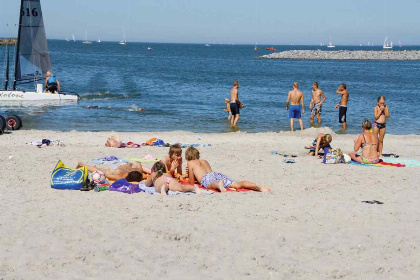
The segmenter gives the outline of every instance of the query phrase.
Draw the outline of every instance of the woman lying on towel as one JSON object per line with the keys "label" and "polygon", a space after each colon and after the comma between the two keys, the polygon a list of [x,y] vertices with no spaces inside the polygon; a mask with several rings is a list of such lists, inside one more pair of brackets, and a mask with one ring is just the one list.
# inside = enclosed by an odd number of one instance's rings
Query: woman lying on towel
{"label": "woman lying on towel", "polygon": [[154,186],[156,191],[162,195],[166,195],[168,190],[177,191],[182,192],[195,191],[196,194],[200,194],[201,192],[197,185],[183,185],[176,180],[171,174],[167,172],[166,165],[161,162],[156,162],[153,166],[152,170],[154,171],[145,183],[146,187]]}
{"label": "woman lying on towel", "polygon": [[354,153],[349,153],[349,155],[352,159],[354,161],[365,164],[374,164],[379,163],[378,150],[378,135],[371,132],[372,124],[370,120],[364,120],[362,124],[363,133],[359,135],[359,136],[355,141],[354,147],[354,151],[357,152],[362,147],[362,154],[361,156]]}
{"label": "woman lying on towel", "polygon": [[107,179],[115,181],[121,179],[125,179],[130,182],[138,182],[142,180],[142,173],[150,174],[150,169],[143,167],[140,162],[134,162],[124,163],[117,165],[113,166],[110,168],[99,168],[94,165],[88,165],[82,162],[79,162],[77,168],[82,167],[86,167],[90,173],[98,170],[103,172]]}

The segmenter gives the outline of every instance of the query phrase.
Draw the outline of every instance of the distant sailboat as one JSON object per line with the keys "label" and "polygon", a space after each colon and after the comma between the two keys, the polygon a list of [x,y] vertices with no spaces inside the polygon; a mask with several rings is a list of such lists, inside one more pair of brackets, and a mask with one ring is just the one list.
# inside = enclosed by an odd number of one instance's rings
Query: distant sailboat
{"label": "distant sailboat", "polygon": [[257,45],[259,44],[257,43],[256,42],[254,49],[254,51],[259,51],[260,50]]}
{"label": "distant sailboat", "polygon": [[393,43],[392,40],[389,44],[388,39],[386,36],[383,46],[383,49],[392,49],[393,47]]}
{"label": "distant sailboat", "polygon": [[320,46],[324,46],[324,44],[322,43],[320,43]]}
{"label": "distant sailboat", "polygon": [[98,37],[97,43],[101,43],[101,39],[99,38]]}
{"label": "distant sailboat", "polygon": [[83,44],[92,44],[92,41],[88,41],[87,36],[87,31],[85,31],[85,41],[83,41]]}
{"label": "distant sailboat", "polygon": [[401,49],[402,46],[401,41],[399,41],[399,46]]}
{"label": "distant sailboat", "polygon": [[67,36],[66,40],[68,43],[70,41],[68,37]]}
{"label": "distant sailboat", "polygon": [[126,38],[124,29],[122,26],[123,36],[124,39],[118,43],[120,44],[118,45],[126,45]]}
{"label": "distant sailboat", "polygon": [[335,47],[332,42],[331,35],[330,38],[329,43],[327,47],[330,48],[335,48]]}
{"label": "distant sailboat", "polygon": [[206,47],[210,47],[210,44],[206,43],[205,45]]}
{"label": "distant sailboat", "polygon": [[74,34],[72,34],[72,35],[73,42],[77,42],[76,41]]}

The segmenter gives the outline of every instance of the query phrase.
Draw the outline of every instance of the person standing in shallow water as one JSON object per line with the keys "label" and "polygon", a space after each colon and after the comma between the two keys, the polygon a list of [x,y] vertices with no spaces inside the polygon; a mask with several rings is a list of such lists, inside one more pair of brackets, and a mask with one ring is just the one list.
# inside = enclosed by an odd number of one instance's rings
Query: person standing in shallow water
{"label": "person standing in shallow water", "polygon": [[234,81],[233,86],[233,87],[231,90],[231,95],[230,108],[232,116],[230,120],[231,122],[231,126],[236,126],[240,117],[240,105],[243,104],[239,101],[238,96],[239,81]]}
{"label": "person standing in shallow water", "polygon": [[310,123],[312,127],[312,124],[313,126],[315,114],[316,115],[318,122],[318,126],[320,125],[322,121],[321,120],[322,104],[326,101],[326,97],[324,93],[321,89],[318,88],[319,85],[318,82],[314,82],[312,86],[312,98],[309,107],[311,110]]}
{"label": "person standing in shallow water", "polygon": [[338,107],[339,109],[339,123],[341,123],[342,124],[343,132],[345,132],[347,128],[346,119],[347,108],[347,104],[349,99],[349,94],[346,88],[346,84],[342,83],[336,92],[336,93],[341,95],[341,99],[339,103],[335,106],[335,111]]}
{"label": "person standing in shallow water", "polygon": [[[303,123],[301,117],[301,113],[304,114],[304,98],[303,93],[299,90],[299,86],[298,82],[294,82],[293,85],[293,90],[288,93],[287,101],[286,102],[286,108],[289,112],[290,123],[291,131],[294,131],[294,120],[296,117],[299,121],[301,131],[302,129],[303,131]],[[300,101],[302,104],[302,109],[299,105]],[[290,109],[289,106],[289,101],[290,103]]]}

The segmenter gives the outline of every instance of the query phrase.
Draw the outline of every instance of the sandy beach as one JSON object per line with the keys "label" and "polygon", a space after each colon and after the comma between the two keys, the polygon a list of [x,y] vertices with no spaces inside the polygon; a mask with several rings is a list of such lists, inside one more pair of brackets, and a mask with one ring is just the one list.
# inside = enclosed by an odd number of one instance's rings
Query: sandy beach
{"label": "sandy beach", "polygon": [[[185,132],[148,132],[136,133],[21,130],[0,136],[0,237],[0,279],[81,279],[197,279],[291,279],[420,279],[420,207],[419,168],[372,167],[354,166],[345,164],[325,165],[317,158],[306,156],[307,152],[303,147],[310,144],[318,132],[332,132],[327,127],[296,132],[200,134]],[[259,193],[255,192],[200,195],[159,196],[142,193],[130,195],[112,192],[99,192],[63,191],[51,189],[49,182],[51,172],[59,159],[73,168],[78,161],[112,155],[120,157],[143,157],[149,153],[159,157],[167,154],[169,148],[145,147],[138,149],[118,149],[105,147],[106,138],[114,134],[124,141],[144,142],[153,137],[172,142],[212,144],[199,148],[201,157],[208,160],[215,171],[223,172],[237,180],[248,180],[270,186],[273,193]],[[403,158],[420,159],[420,135],[386,135],[384,153],[398,153]],[[332,145],[350,153],[356,135],[333,135]],[[44,138],[64,141],[66,147],[55,146],[40,148],[25,143]],[[294,164],[283,163],[283,157],[272,155],[272,151],[298,155]],[[385,204],[365,204],[364,200],[378,200]]]}

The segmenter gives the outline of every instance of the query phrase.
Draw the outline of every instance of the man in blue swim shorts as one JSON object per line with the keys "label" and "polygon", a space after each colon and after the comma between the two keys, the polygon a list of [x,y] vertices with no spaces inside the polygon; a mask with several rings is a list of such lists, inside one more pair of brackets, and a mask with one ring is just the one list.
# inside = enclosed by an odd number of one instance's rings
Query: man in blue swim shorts
{"label": "man in blue swim shorts", "polygon": [[[286,102],[286,107],[289,112],[290,123],[291,131],[294,131],[294,119],[298,119],[300,126],[301,130],[303,130],[303,123],[301,117],[301,113],[304,114],[304,98],[303,93],[299,90],[299,86],[298,82],[294,82],[293,85],[293,90],[288,93],[287,101]],[[302,110],[299,105],[300,101],[302,104]],[[289,104],[290,102],[290,106],[289,108]]]}

